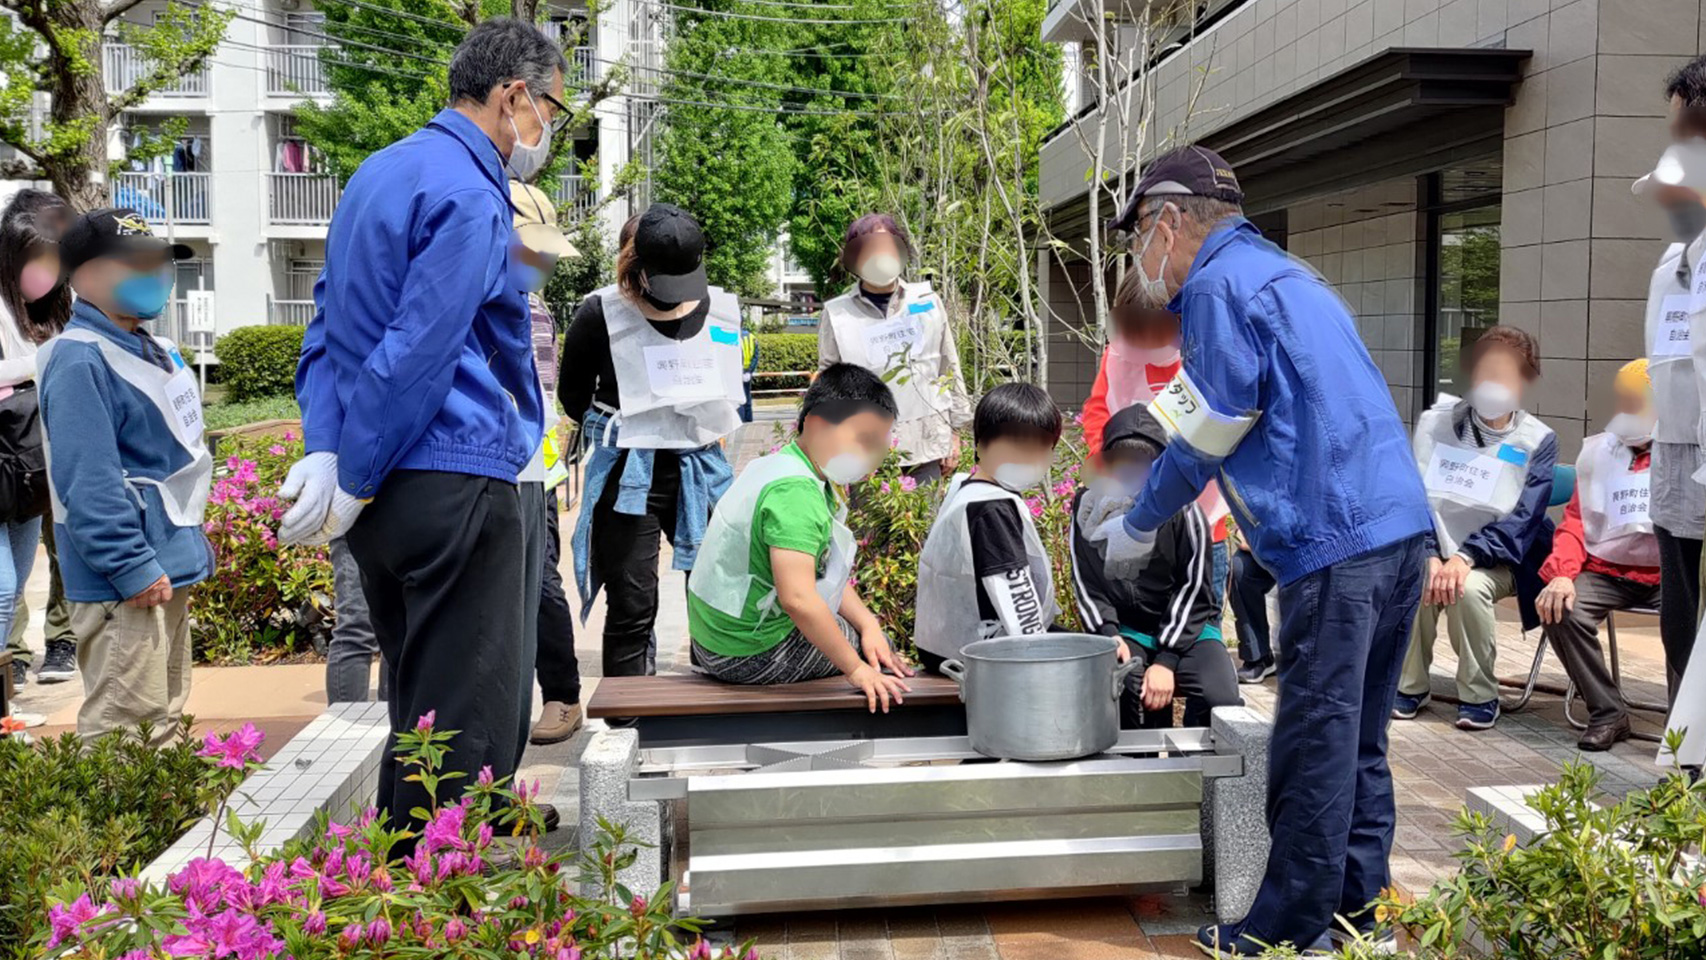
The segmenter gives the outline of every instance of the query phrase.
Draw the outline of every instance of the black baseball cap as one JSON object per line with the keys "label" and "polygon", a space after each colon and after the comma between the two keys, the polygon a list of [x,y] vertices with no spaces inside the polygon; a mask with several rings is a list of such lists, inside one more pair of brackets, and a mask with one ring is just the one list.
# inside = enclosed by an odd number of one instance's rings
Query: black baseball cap
{"label": "black baseball cap", "polygon": [[1130,199],[1121,214],[1107,224],[1109,231],[1130,230],[1136,225],[1140,205],[1147,198],[1161,196],[1198,196],[1241,205],[1244,197],[1232,167],[1215,152],[1203,147],[1187,146],[1157,158],[1134,189]]}
{"label": "black baseball cap", "polygon": [[633,238],[634,251],[644,271],[647,289],[656,300],[676,303],[704,299],[709,293],[703,262],[704,237],[700,227],[691,215],[678,207],[664,203],[654,203],[642,215]]}
{"label": "black baseball cap", "polygon": [[1106,455],[1118,441],[1136,439],[1148,442],[1158,449],[1165,449],[1168,439],[1165,430],[1149,409],[1147,404],[1136,403],[1113,414],[1106,423],[1101,451]]}
{"label": "black baseball cap", "polygon": [[100,258],[126,256],[131,254],[157,252],[166,254],[171,260],[184,260],[194,257],[193,249],[183,243],[175,244],[154,235],[146,219],[132,208],[104,208],[91,211],[80,216],[69,225],[59,240],[59,252],[63,270],[68,274],[90,261]]}

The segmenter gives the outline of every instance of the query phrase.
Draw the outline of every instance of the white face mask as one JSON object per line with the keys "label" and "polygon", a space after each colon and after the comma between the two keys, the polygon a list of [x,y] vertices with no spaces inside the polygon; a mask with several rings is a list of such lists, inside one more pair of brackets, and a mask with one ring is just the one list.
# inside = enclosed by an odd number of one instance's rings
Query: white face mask
{"label": "white face mask", "polygon": [[1142,282],[1142,290],[1144,305],[1152,309],[1163,309],[1171,299],[1165,279],[1171,251],[1163,255],[1155,277],[1151,277],[1143,268],[1143,259],[1157,231],[1161,218],[1168,208],[1164,205],[1161,211],[1157,213],[1155,221],[1144,235],[1133,266]]}
{"label": "white face mask", "polygon": [[873,287],[885,287],[897,280],[901,273],[901,262],[896,255],[889,253],[878,253],[869,257],[860,264],[858,274],[861,280]]}
{"label": "white face mask", "polygon": [[822,472],[827,479],[836,484],[847,485],[858,481],[868,475],[873,468],[869,458],[862,453],[849,451],[838,454],[830,458],[822,467]]}
{"label": "white face mask", "polygon": [[1626,445],[1639,446],[1651,441],[1655,418],[1648,414],[1618,413],[1608,420],[1606,429]]}
{"label": "white face mask", "polygon": [[1010,462],[998,465],[993,472],[993,476],[997,483],[1011,491],[1018,492],[1032,488],[1043,482],[1048,472],[1048,464]]}
{"label": "white face mask", "polygon": [[1503,384],[1493,381],[1484,381],[1473,388],[1470,393],[1470,403],[1475,412],[1485,420],[1492,420],[1501,418],[1516,411],[1518,407],[1517,399],[1510,389]]}
{"label": "white face mask", "polygon": [[1093,478],[1088,485],[1089,492],[1097,497],[1106,498],[1126,497],[1125,485],[1116,477],[1105,475]]}
{"label": "white face mask", "polygon": [[524,88],[523,92],[539,121],[541,129],[538,142],[532,145],[524,145],[512,115],[509,120],[516,139],[507,162],[510,170],[519,180],[527,181],[543,167],[549,154],[551,139],[549,135],[549,128],[532,97]]}

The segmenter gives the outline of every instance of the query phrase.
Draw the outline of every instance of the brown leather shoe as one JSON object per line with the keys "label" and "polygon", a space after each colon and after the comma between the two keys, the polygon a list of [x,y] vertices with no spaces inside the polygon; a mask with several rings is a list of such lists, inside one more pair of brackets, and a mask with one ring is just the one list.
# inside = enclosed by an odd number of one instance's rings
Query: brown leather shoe
{"label": "brown leather shoe", "polygon": [[1596,752],[1609,750],[1614,744],[1629,739],[1631,732],[1630,722],[1627,716],[1623,716],[1610,723],[1591,726],[1583,733],[1577,745],[1580,750]]}
{"label": "brown leather shoe", "polygon": [[558,701],[549,701],[544,704],[541,717],[532,727],[529,739],[531,744],[542,745],[558,743],[567,740],[576,733],[583,723],[582,708],[580,704],[570,704]]}

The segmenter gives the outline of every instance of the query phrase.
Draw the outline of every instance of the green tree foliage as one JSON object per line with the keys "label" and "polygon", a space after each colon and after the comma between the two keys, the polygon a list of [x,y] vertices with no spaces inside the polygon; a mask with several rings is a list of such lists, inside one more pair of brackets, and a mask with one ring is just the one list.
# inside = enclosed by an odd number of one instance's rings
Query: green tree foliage
{"label": "green tree foliage", "polygon": [[[78,209],[96,208],[108,201],[104,173],[111,171],[108,149],[109,126],[121,113],[200,67],[215,50],[233,13],[210,6],[169,3],[151,27],[124,20],[123,15],[137,7],[140,0],[0,0],[9,16],[0,19],[0,140],[16,150],[21,159],[0,165],[0,175],[7,179],[50,180],[56,192]],[[134,48],[147,70],[134,85],[118,93],[107,93],[102,50],[108,33]],[[36,93],[48,94],[49,104],[44,117],[36,114]]]}
{"label": "green tree foliage", "polygon": [[[448,101],[447,67],[454,49],[471,26],[494,16],[516,16],[535,21],[538,7],[536,0],[327,0],[319,5],[326,15],[325,31],[331,43],[320,55],[332,101],[326,104],[305,102],[296,109],[300,132],[321,154],[330,172],[344,183],[369,155],[423,127]],[[550,182],[575,161],[567,143],[573,131],[591,120],[594,107],[625,82],[626,69],[616,64],[596,82],[578,73],[571,63],[564,88],[575,115],[565,126],[550,160],[535,180]],[[583,33],[566,29],[559,42],[566,51],[585,41]]]}
{"label": "green tree foliage", "polygon": [[789,211],[797,162],[791,134],[778,114],[792,72],[792,59],[754,51],[785,49],[793,36],[794,23],[756,19],[776,12],[777,7],[706,0],[706,8],[744,14],[749,18],[707,15],[678,11],[674,35],[668,42],[661,95],[668,104],[667,122],[658,147],[659,160],[654,173],[655,198],[690,210],[704,227],[707,242],[706,271],[712,282],[746,296],[766,296],[771,292],[765,273],[774,244]]}

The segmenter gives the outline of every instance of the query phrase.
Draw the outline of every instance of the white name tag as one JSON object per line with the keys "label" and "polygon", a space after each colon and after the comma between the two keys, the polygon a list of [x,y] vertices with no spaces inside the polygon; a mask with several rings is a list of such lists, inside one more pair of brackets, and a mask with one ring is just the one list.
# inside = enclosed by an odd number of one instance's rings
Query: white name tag
{"label": "white name tag", "polygon": [[715,357],[707,344],[693,341],[683,343],[647,346],[643,350],[649,384],[653,393],[662,398],[688,400],[711,399],[722,395],[722,377]]}
{"label": "white name tag", "polygon": [[1649,523],[1650,495],[1649,471],[1623,473],[1613,477],[1607,485],[1603,507],[1609,529],[1615,529],[1633,524]]}
{"label": "white name tag", "polygon": [[1430,492],[1448,493],[1475,503],[1486,504],[1491,502],[1501,472],[1506,465],[1495,457],[1447,444],[1436,444],[1424,478],[1424,484]]}
{"label": "white name tag", "polygon": [[184,446],[192,448],[201,445],[204,426],[200,397],[194,372],[189,367],[181,367],[166,383],[166,396],[171,415],[171,427],[175,435]]}
{"label": "white name tag", "polygon": [[875,366],[886,366],[894,356],[910,356],[922,335],[922,325],[912,316],[905,315],[869,325],[863,330],[868,360]]}
{"label": "white name tag", "polygon": [[1683,294],[1671,294],[1663,298],[1655,339],[1651,351],[1652,357],[1690,356],[1689,312],[1690,296]]}

